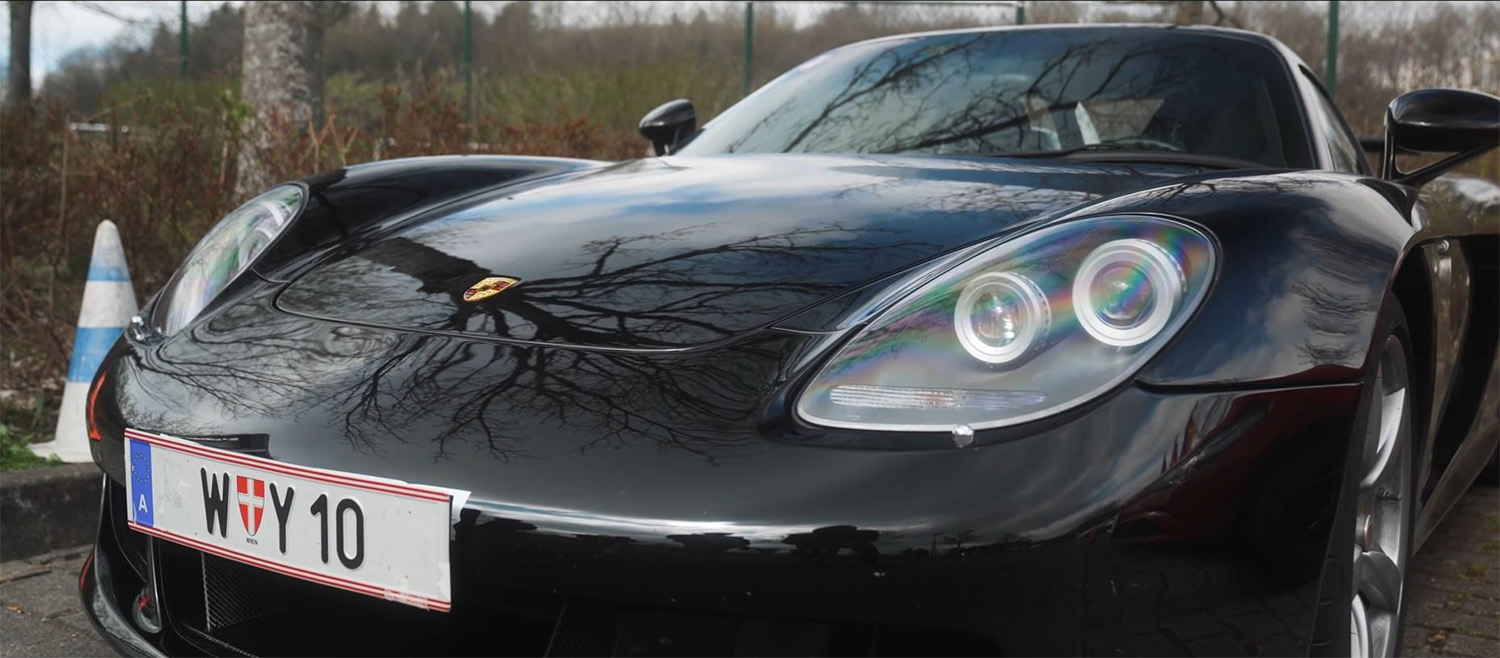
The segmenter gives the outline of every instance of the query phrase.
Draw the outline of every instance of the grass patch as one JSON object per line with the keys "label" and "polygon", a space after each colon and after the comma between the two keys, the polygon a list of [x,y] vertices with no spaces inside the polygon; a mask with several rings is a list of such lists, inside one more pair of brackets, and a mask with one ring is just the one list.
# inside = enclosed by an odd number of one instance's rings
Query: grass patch
{"label": "grass patch", "polygon": [[61,460],[38,457],[28,449],[29,444],[50,440],[55,427],[59,398],[55,393],[44,392],[30,397],[14,395],[0,400],[0,471],[9,471],[58,464]]}
{"label": "grass patch", "polygon": [[51,465],[62,464],[61,460],[55,457],[47,458],[40,457],[31,452],[29,448],[31,441],[24,435],[12,432],[8,425],[0,424],[0,471],[12,471]]}

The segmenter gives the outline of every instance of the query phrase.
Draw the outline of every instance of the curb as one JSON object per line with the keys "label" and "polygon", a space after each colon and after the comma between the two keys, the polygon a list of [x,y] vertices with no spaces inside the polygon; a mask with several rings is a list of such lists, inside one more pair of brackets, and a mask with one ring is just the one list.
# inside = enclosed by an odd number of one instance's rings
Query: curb
{"label": "curb", "polygon": [[100,470],[93,463],[65,465],[0,473],[0,534],[0,562],[8,562],[93,542],[98,522]]}

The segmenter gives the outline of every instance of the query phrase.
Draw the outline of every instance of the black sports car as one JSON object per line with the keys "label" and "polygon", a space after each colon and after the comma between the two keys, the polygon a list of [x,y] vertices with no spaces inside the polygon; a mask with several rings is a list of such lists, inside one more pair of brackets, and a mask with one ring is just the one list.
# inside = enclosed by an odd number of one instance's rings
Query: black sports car
{"label": "black sports car", "polygon": [[[1378,176],[1308,68],[1275,40],[1240,31],[1142,26],[1002,29],[898,36],[841,47],[795,68],[700,128],[687,101],[664,104],[641,122],[659,156],[618,163],[523,157],[436,157],[358,165],[280,186],[243,205],[208,234],[112,349],[87,398],[94,459],[105,473],[98,544],[80,579],[86,610],[119,651],[143,654],[1150,654],[1391,655],[1398,645],[1407,560],[1496,451],[1499,408],[1500,188],[1443,172],[1500,142],[1500,98],[1456,90],[1417,90],[1392,102]],[[1455,154],[1403,172],[1400,151]]]}

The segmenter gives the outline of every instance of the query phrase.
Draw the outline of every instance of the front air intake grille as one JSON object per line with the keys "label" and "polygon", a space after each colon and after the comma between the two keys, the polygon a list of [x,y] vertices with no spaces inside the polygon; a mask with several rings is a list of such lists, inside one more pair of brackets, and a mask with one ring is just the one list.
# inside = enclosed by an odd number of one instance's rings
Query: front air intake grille
{"label": "front air intake grille", "polygon": [[200,553],[203,586],[205,630],[211,634],[246,622],[282,612],[285,607],[285,590],[282,580],[270,572],[205,553]]}
{"label": "front air intake grille", "polygon": [[510,605],[501,606],[490,598],[470,598],[460,610],[450,613],[433,612],[300,580],[167,542],[158,542],[161,552],[157,563],[164,589],[162,596],[168,619],[184,640],[203,653],[226,656],[341,655],[377,656],[438,655],[456,656],[543,655],[556,622],[560,602],[548,597],[497,592],[495,598]]}
{"label": "front air intake grille", "polygon": [[[608,601],[568,599],[512,589],[495,589],[456,595],[453,613],[438,613],[300,580],[167,542],[156,542],[162,601],[168,622],[195,652],[236,657],[324,655],[398,656],[421,655],[469,656],[704,655],[826,655],[830,656],[937,655],[999,655],[1001,650],[986,638],[940,630],[812,620],[750,618],[685,610],[637,607]],[[474,582],[458,577],[460,586]]]}

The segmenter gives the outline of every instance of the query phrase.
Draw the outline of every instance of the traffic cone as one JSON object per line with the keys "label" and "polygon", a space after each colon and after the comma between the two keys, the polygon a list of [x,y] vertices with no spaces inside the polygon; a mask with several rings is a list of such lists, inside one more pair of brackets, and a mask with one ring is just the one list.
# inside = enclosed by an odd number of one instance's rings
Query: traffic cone
{"label": "traffic cone", "polygon": [[66,462],[89,462],[91,458],[87,435],[85,403],[91,381],[101,362],[138,308],[131,284],[126,260],[117,227],[110,220],[104,220],[97,227],[72,355],[54,439],[49,442],[31,445],[33,452],[44,457],[55,455]]}

